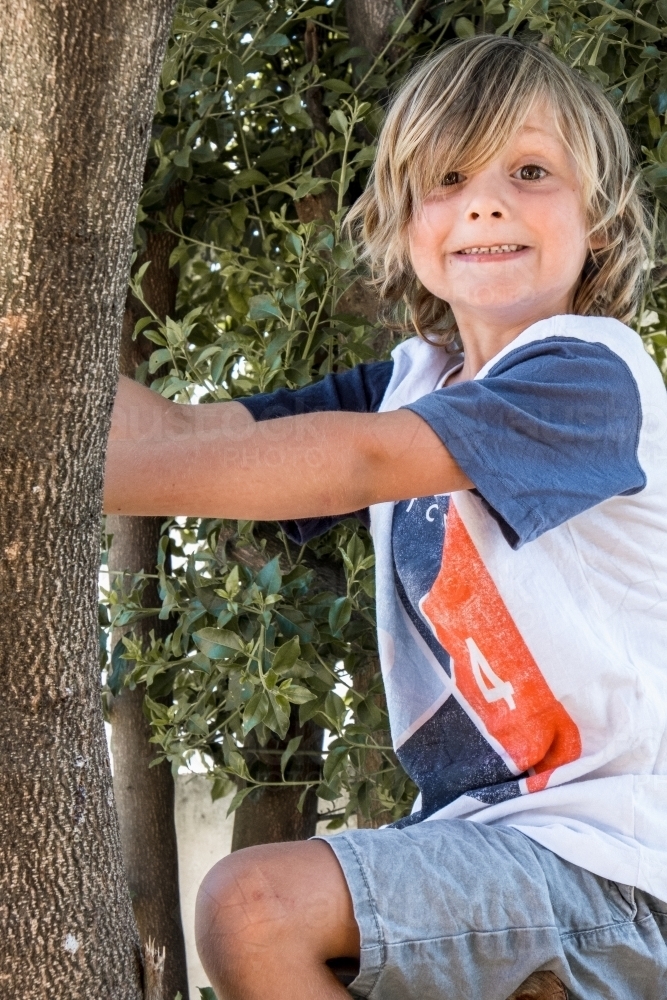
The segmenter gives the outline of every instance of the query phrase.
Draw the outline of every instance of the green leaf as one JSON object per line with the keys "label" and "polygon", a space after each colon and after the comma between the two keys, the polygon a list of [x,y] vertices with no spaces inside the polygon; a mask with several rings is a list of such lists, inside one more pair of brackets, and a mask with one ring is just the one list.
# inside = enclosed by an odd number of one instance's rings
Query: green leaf
{"label": "green leaf", "polygon": [[270,366],[273,362],[287,345],[296,335],[298,331],[288,328],[275,333],[267,347],[264,356],[267,364]]}
{"label": "green leaf", "polygon": [[248,214],[248,206],[243,202],[239,201],[232,205],[229,211],[230,218],[235,228],[242,234]]}
{"label": "green leaf", "polygon": [[202,123],[201,119],[197,118],[192,122],[187,131],[185,137],[184,141],[184,145],[189,145],[195,137],[199,131],[201,127]]}
{"label": "green leaf", "polygon": [[305,175],[299,183],[294,193],[294,199],[298,201],[302,198],[310,194],[316,194],[320,193],[326,189],[328,183],[326,179],[321,178],[310,175]]}
{"label": "green leaf", "polygon": [[299,280],[296,284],[287,286],[283,292],[283,303],[289,307],[298,311],[302,309],[302,297],[308,288],[308,283],[304,280]]}
{"label": "green leaf", "polygon": [[[290,722],[290,704],[286,697],[280,693],[268,692],[268,696],[273,712],[275,719],[275,729],[282,739],[286,735]],[[269,721],[268,714],[264,721],[268,725],[270,725]]]}
{"label": "green leaf", "polygon": [[341,631],[350,620],[352,607],[350,600],[346,597],[339,597],[332,605],[330,609],[328,619],[330,628],[333,635],[339,636]]}
{"label": "green leaf", "polygon": [[347,94],[354,93],[354,88],[345,81],[333,78],[318,81],[318,84],[333,92],[341,94],[342,93]]}
{"label": "green leaf", "polygon": [[222,379],[224,368],[229,358],[231,351],[227,349],[223,350],[221,349],[219,354],[215,355],[215,360],[211,363],[210,376],[214,383],[218,384]]}
{"label": "green leaf", "polygon": [[339,109],[334,110],[329,118],[329,122],[334,129],[340,133],[346,133],[349,126],[349,122],[347,116]]}
{"label": "green leaf", "polygon": [[240,189],[255,186],[264,185],[268,183],[268,178],[261,172],[253,168],[242,170],[232,178],[232,183],[234,187]]}
{"label": "green leaf", "polygon": [[[234,796],[227,811],[227,817],[233,814],[242,804],[245,799],[253,790],[253,786],[249,786],[238,791]],[[203,997],[203,991],[199,990]]]}
{"label": "green leaf", "polygon": [[208,734],[208,727],[203,717],[197,714],[192,714],[187,720],[187,729],[194,734],[206,737]]}
{"label": "green leaf", "polygon": [[274,616],[279,626],[285,635],[291,637],[297,634],[302,642],[307,643],[314,641],[316,637],[316,630],[314,622],[306,618],[302,611],[284,608],[283,613],[275,611]]}
{"label": "green leaf", "polygon": [[281,687],[281,691],[289,701],[290,703],[299,705],[304,704],[316,699],[317,695],[302,685],[301,686],[292,682]]}
{"label": "green leaf", "polygon": [[276,318],[285,320],[279,307],[272,296],[268,294],[261,294],[251,297],[249,303],[250,307],[248,315],[248,318],[252,320],[259,320],[269,318]]}
{"label": "green leaf", "polygon": [[217,1000],[216,995],[211,987],[207,987],[203,988],[199,988],[200,1000]]}
{"label": "green leaf", "polygon": [[290,232],[286,237],[285,242],[289,250],[298,258],[300,257],[303,251],[303,242],[299,236],[295,232]]}
{"label": "green leaf", "polygon": [[277,673],[288,671],[293,667],[300,654],[300,641],[298,636],[294,636],[278,648],[275,653],[272,665],[272,669]]}
{"label": "green leaf", "polygon": [[323,768],[323,776],[325,781],[329,782],[337,771],[341,769],[344,764],[350,749],[346,746],[339,746],[329,751],[327,755]]}
{"label": "green leaf", "polygon": [[264,721],[270,708],[269,698],[266,692],[260,689],[251,697],[246,706],[242,728],[244,736],[246,735],[260,723]]}
{"label": "green leaf", "polygon": [[463,38],[471,38],[475,36],[475,26],[469,18],[463,16],[456,19],[454,26],[454,29],[458,37]]}
{"label": "green leaf", "polygon": [[297,114],[303,110],[303,104],[301,96],[298,94],[291,94],[283,103],[283,109],[285,113],[292,115]]}
{"label": "green leaf", "polygon": [[282,105],[282,113],[284,118],[287,123],[296,127],[305,128],[312,128],[312,120],[303,106],[301,96],[297,94],[293,94],[284,101]]}
{"label": "green leaf", "polygon": [[148,326],[154,322],[154,318],[151,315],[142,317],[136,322],[133,333],[134,337],[142,331]]}
{"label": "green leaf", "polygon": [[299,798],[297,805],[297,809],[300,814],[302,813],[306,797],[313,786],[306,786],[302,792]]}
{"label": "green leaf", "polygon": [[193,634],[193,638],[199,649],[212,660],[222,659],[231,657],[236,652],[243,651],[243,646],[240,637],[229,630],[210,627],[203,629]]}
{"label": "green leaf", "polygon": [[667,163],[667,131],[661,137],[656,149],[656,153],[659,160],[663,163]]}
{"label": "green leaf", "polygon": [[279,145],[270,147],[262,152],[257,158],[256,163],[259,168],[272,170],[281,167],[285,162],[289,160],[289,153],[285,146]]}
{"label": "green leaf", "polygon": [[228,56],[226,63],[226,68],[230,78],[235,85],[241,84],[244,80],[246,75],[246,71],[239,57],[235,53]]}
{"label": "green leaf", "polygon": [[214,779],[211,791],[211,800],[214,802],[228,795],[231,790],[234,786],[232,781],[227,774],[222,774]]}
{"label": "green leaf", "polygon": [[143,278],[148,269],[151,265],[152,261],[147,261],[141,265],[133,277],[134,283],[140,286]]}
{"label": "green leaf", "polygon": [[368,145],[359,150],[354,159],[354,163],[358,165],[370,164],[374,161],[376,154],[378,148],[374,145]]}
{"label": "green leaf", "polygon": [[255,582],[259,588],[263,591],[266,596],[279,592],[282,581],[282,575],[280,571],[279,558],[277,555],[269,562],[265,564],[255,578]]}
{"label": "green leaf", "polygon": [[113,695],[118,695],[123,687],[125,682],[125,677],[131,672],[133,663],[123,658],[126,648],[121,640],[114,645],[111,657],[111,670],[107,675],[107,686]]}
{"label": "green leaf", "polygon": [[354,265],[355,255],[354,248],[347,244],[341,244],[343,243],[335,245],[332,255],[337,266],[344,270],[348,270]]}
{"label": "green leaf", "polygon": [[165,363],[171,362],[172,358],[172,354],[170,349],[165,348],[151,352],[148,364],[148,371],[152,374]]}
{"label": "green leaf", "polygon": [[246,763],[241,753],[235,750],[225,753],[225,761],[228,767],[236,774],[240,777],[245,778],[249,777]]}
{"label": "green leaf", "polygon": [[144,695],[144,706],[148,711],[150,721],[154,724],[163,724],[169,722],[169,709],[166,705],[156,702],[147,695]]}
{"label": "green leaf", "polygon": [[144,337],[153,343],[157,344],[161,346],[165,345],[166,341],[165,337],[157,331],[149,329],[145,329],[143,332]]}
{"label": "green leaf", "polygon": [[274,55],[283,48],[289,46],[289,38],[285,35],[281,33],[275,33],[270,35],[262,41],[256,44],[257,49],[270,55]]}
{"label": "green leaf", "polygon": [[185,341],[185,335],[182,324],[177,322],[168,316],[165,323],[165,330],[168,343],[174,346],[179,346]]}
{"label": "green leaf", "polygon": [[293,20],[298,20],[308,18],[315,18],[321,15],[327,14],[327,15],[331,13],[331,8],[326,6],[314,6],[302,11],[294,16]]}
{"label": "green leaf", "polygon": [[189,166],[190,158],[192,151],[190,147],[186,146],[177,151],[173,158],[173,162],[176,167],[186,168]]}
{"label": "green leaf", "polygon": [[245,298],[238,290],[233,287],[229,287],[226,291],[231,307],[237,312],[242,315],[246,313],[248,306]]}
{"label": "green leaf", "polygon": [[359,809],[364,817],[370,818],[370,784],[367,780],[363,780],[358,787],[356,795]]}
{"label": "green leaf", "polygon": [[284,780],[286,766],[293,755],[299,747],[302,741],[303,736],[298,736],[291,739],[288,744],[287,747],[281,756],[280,766],[281,770],[281,774]]}
{"label": "green leaf", "polygon": [[202,652],[200,650],[190,661],[193,667],[198,669],[207,674],[211,672],[211,665],[209,657]]}
{"label": "green leaf", "polygon": [[321,782],[317,789],[317,794],[318,798],[324,799],[327,801],[335,802],[338,797],[339,797],[340,793],[334,790],[325,782]]}

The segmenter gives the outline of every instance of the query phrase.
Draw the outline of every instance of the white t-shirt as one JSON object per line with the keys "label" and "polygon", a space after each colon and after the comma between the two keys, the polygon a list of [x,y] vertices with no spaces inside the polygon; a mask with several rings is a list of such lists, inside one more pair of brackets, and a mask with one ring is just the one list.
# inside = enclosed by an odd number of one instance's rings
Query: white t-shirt
{"label": "white t-shirt", "polygon": [[564,858],[603,877],[634,885],[667,901],[667,395],[659,372],[634,332],[616,320],[566,315],[535,323],[493,358],[473,380],[439,388],[452,356],[415,338],[396,347],[380,411],[407,406],[429,423],[477,489],[375,506],[370,510],[377,562],[377,604],[380,651],[394,745],[401,762],[422,790],[414,812],[398,825],[453,817],[515,827]]}

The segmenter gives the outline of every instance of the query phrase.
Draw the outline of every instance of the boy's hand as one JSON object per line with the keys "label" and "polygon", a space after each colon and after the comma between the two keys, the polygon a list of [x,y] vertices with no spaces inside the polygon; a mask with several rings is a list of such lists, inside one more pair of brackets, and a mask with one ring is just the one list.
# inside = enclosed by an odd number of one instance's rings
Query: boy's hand
{"label": "boy's hand", "polygon": [[171,402],[131,380],[121,377],[114,410],[106,463],[105,512],[129,515],[181,515],[269,520],[289,519],[349,513],[374,503],[467,489],[473,486],[427,423],[407,409],[384,413],[322,412],[257,422],[240,402],[186,406]]}

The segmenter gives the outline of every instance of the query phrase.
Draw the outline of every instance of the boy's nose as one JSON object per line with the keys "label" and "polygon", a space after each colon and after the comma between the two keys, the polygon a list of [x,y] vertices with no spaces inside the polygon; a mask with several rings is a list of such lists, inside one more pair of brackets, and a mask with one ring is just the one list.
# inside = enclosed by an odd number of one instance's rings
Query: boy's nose
{"label": "boy's nose", "polygon": [[499,209],[495,209],[491,211],[486,213],[482,212],[472,209],[469,213],[469,217],[473,220],[479,219],[479,218],[484,216],[485,214],[491,217],[499,219],[503,217],[503,212]]}
{"label": "boy's nose", "polygon": [[472,178],[469,187],[469,196],[466,215],[469,221],[492,218],[497,219],[507,218],[507,206],[499,189],[502,184],[502,179],[496,176],[479,176]]}

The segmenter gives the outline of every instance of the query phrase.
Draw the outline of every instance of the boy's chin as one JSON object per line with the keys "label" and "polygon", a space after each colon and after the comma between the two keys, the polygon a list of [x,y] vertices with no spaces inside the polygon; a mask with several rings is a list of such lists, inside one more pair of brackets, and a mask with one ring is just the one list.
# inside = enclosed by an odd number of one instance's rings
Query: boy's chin
{"label": "boy's chin", "polygon": [[506,292],[497,294],[489,293],[488,289],[476,293],[471,289],[469,295],[459,302],[449,301],[455,315],[464,314],[472,319],[476,317],[488,321],[495,318],[509,322],[518,321],[540,309],[541,301],[539,296],[508,297]]}

